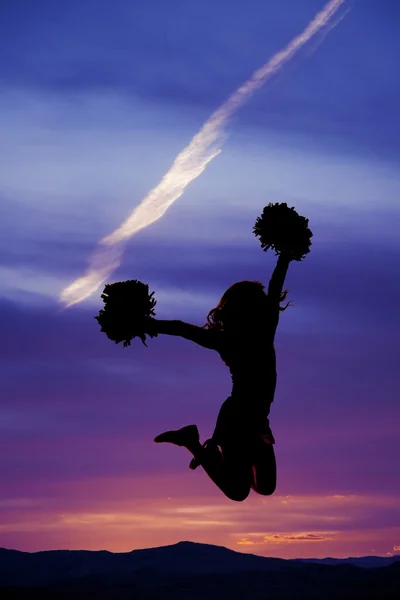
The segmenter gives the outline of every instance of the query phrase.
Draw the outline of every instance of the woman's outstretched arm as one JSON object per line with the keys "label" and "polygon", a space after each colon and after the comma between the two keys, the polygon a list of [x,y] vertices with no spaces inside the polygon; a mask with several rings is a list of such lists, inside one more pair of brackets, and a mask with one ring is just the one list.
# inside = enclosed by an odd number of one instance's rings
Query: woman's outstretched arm
{"label": "woman's outstretched arm", "polygon": [[220,332],[216,330],[201,327],[178,320],[162,320],[151,318],[151,330],[158,334],[163,334],[182,337],[206,348],[217,350],[219,345]]}

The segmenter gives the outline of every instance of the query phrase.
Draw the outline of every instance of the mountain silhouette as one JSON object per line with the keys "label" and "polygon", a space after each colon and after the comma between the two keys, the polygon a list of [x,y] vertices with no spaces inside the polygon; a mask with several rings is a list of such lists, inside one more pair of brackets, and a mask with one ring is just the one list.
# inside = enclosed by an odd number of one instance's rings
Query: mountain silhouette
{"label": "mountain silhouette", "polygon": [[181,541],[175,545],[120,553],[104,551],[61,550],[30,553],[0,548],[0,598],[40,598],[81,599],[85,598],[108,599],[181,599],[231,600],[250,597],[254,600],[307,599],[376,600],[398,599],[400,587],[400,556],[338,559],[301,559],[287,560],[240,553],[218,546]]}

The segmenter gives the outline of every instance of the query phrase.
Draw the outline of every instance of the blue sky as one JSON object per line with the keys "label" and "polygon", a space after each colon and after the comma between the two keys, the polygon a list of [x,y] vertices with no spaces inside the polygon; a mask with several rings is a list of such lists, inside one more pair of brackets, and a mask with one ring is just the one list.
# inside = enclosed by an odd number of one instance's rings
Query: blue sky
{"label": "blue sky", "polygon": [[[7,484],[0,500],[0,545],[33,549],[94,545],[114,549],[133,548],[132,538],[123,541],[117,529],[85,536],[68,529],[59,514],[96,513],[95,502],[76,509],[76,496],[63,500],[66,489],[90,489],[92,500],[113,487],[112,478],[118,476],[119,499],[108,494],[101,512],[118,513],[132,477],[139,482],[131,506],[144,494],[150,502],[161,503],[175,492],[162,477],[169,475],[179,491],[175,502],[192,506],[197,494],[212,513],[216,491],[199,475],[189,496],[185,457],[153,448],[152,437],[162,429],[195,420],[208,431],[229,388],[229,378],[213,355],[175,340],[155,340],[147,350],[138,346],[122,351],[100,335],[93,318],[101,304],[99,293],[71,310],[62,311],[57,298],[63,287],[81,274],[98,240],[119,225],[161,177],[213,110],[271,56],[300,32],[322,5],[321,1],[266,0],[189,2],[177,1],[32,2],[17,0],[2,3],[0,10],[0,233],[0,303],[5,344],[0,350],[1,445],[0,476]],[[269,201],[285,201],[309,217],[314,234],[312,252],[303,263],[291,265],[288,281],[295,307],[283,315],[277,340],[279,384],[271,422],[282,443],[277,448],[281,480],[276,502],[286,494],[321,511],[328,523],[332,494],[348,498],[350,516],[365,508],[365,520],[355,532],[339,527],[316,549],[314,544],[250,546],[253,552],[303,556],[390,551],[400,543],[398,512],[379,514],[377,498],[391,506],[399,504],[398,391],[399,320],[397,303],[400,246],[398,233],[400,185],[398,162],[400,153],[397,67],[400,51],[397,28],[400,7],[395,0],[357,0],[337,27],[309,46],[243,107],[230,123],[224,149],[162,219],[132,239],[114,279],[140,278],[156,290],[158,316],[184,319],[201,324],[228,284],[243,278],[268,279],[275,257],[263,254],[251,232],[254,220]],[[209,527],[207,540],[235,547],[240,532],[268,534],[256,499],[249,501],[255,520],[228,536]],[[142,545],[177,541],[187,530],[170,530],[160,522],[160,531],[142,530]],[[294,516],[287,521],[287,532],[302,532],[307,523],[306,509],[299,525]],[[44,522],[37,509],[38,499],[50,508]],[[8,526],[9,514],[1,506],[13,506],[15,521]],[[278,505],[273,515],[283,524]],[[24,542],[18,531],[31,531]],[[201,540],[195,530],[190,539]]]}

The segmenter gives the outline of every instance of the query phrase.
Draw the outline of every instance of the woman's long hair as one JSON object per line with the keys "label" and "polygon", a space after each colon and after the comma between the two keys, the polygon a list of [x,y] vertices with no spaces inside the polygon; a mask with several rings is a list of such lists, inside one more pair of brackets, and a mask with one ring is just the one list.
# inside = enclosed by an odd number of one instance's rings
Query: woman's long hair
{"label": "woman's long hair", "polygon": [[[259,281],[241,281],[230,286],[225,292],[221,298],[217,306],[208,313],[206,327],[210,328],[223,329],[242,325],[253,326],[261,325],[269,320],[272,308],[270,300],[265,290],[265,286]],[[288,289],[281,293],[280,302],[284,301],[287,297]],[[284,311],[290,305],[290,301],[284,306],[279,306],[279,311]]]}

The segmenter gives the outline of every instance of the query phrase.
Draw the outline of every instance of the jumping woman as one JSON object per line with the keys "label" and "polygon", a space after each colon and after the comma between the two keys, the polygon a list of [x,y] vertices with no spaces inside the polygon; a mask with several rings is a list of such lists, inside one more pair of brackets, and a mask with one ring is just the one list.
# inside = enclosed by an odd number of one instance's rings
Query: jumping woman
{"label": "jumping woman", "polygon": [[[303,227],[309,222],[282,203],[265,207],[262,217],[257,220],[254,232],[259,235],[263,249],[273,247],[279,256],[266,293],[264,286],[259,281],[242,281],[234,284],[226,290],[216,307],[209,312],[206,325],[201,327],[175,320],[158,320],[148,314],[144,331],[152,337],[162,334],[182,337],[206,348],[217,351],[229,369],[232,380],[232,393],[223,404],[219,412],[215,429],[212,438],[201,444],[197,425],[189,425],[177,430],[163,432],[154,439],[155,443],[169,443],[186,448],[193,456],[190,466],[191,470],[201,466],[211,479],[229,499],[239,502],[245,500],[252,489],[262,495],[272,495],[276,487],[276,463],[273,445],[275,441],[269,425],[270,406],[274,399],[277,378],[274,342],[280,312],[288,307],[280,305],[288,293],[283,288],[289,265],[292,260],[300,260],[294,241],[288,242],[288,234],[297,239],[301,231],[307,242],[307,251],[302,247],[302,255],[309,250],[311,232]],[[271,233],[266,226],[266,221],[269,227],[274,223],[277,230],[271,242]],[[295,230],[288,225],[288,215],[295,218]],[[285,235],[278,237],[284,223]],[[113,340],[117,342],[123,339],[114,334]],[[300,228],[296,219],[303,220]],[[281,224],[277,215],[284,218]]]}
{"label": "jumping woman", "polygon": [[209,476],[229,499],[240,501],[246,499],[251,489],[263,495],[271,495],[276,489],[276,466],[273,446],[274,440],[269,424],[268,416],[273,399],[277,380],[274,340],[279,318],[280,302],[286,295],[283,286],[290,259],[281,254],[266,293],[263,285],[256,281],[244,281],[233,284],[224,294],[216,308],[210,311],[205,328],[178,321],[164,321],[154,319],[154,329],[156,333],[183,337],[207,348],[217,351],[229,369],[232,379],[232,391],[230,397],[222,404],[212,438],[201,445],[197,425],[190,425],[175,431],[168,431],[157,436],[155,442],[167,442],[187,448],[194,458],[191,463],[191,469],[200,464]]}

